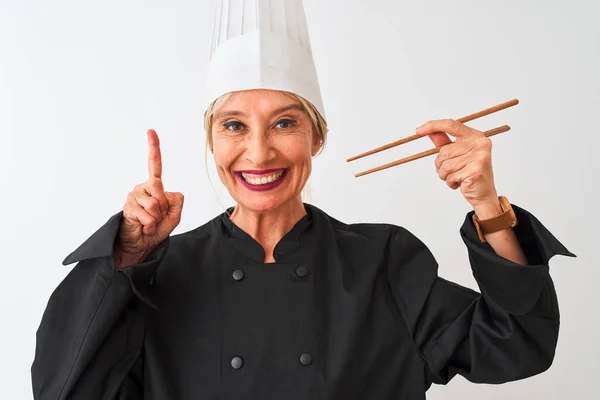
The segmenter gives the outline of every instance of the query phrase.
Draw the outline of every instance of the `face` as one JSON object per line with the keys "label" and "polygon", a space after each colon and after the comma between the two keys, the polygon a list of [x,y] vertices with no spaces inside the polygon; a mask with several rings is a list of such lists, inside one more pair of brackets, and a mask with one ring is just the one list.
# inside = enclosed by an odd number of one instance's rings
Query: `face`
{"label": "face", "polygon": [[227,103],[214,114],[212,128],[213,154],[219,176],[233,198],[241,207],[251,210],[261,212],[272,210],[293,201],[298,201],[301,192],[311,172],[311,160],[321,147],[318,138],[313,133],[312,120],[298,101],[283,92],[267,90],[252,90],[233,93]]}

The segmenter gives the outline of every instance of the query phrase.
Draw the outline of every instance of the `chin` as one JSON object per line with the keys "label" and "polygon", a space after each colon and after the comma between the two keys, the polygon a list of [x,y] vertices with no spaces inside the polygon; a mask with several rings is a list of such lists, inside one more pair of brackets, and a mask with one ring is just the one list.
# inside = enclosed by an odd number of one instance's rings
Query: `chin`
{"label": "chin", "polygon": [[[233,186],[235,196],[232,196],[238,205],[245,209],[257,212],[266,212],[277,209],[297,199],[298,196],[294,194],[290,183],[293,183],[293,180],[284,181],[282,185],[272,190],[258,191],[254,191],[250,190],[242,183],[237,179],[234,188]],[[287,177],[291,178],[292,176]]]}
{"label": "chin", "polygon": [[[267,212],[276,209],[290,201],[290,199],[285,199],[280,197],[268,196],[267,195],[262,198],[250,199],[246,197],[246,198],[238,200],[237,202],[241,207],[258,212]],[[259,195],[255,197],[262,197]]]}

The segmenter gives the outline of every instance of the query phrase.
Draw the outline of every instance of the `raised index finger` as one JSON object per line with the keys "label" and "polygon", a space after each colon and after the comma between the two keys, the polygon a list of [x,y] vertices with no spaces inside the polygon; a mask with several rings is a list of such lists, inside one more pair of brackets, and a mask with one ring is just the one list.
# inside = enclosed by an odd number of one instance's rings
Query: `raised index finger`
{"label": "raised index finger", "polygon": [[162,162],[160,148],[160,144],[159,139],[157,134],[152,128],[147,131],[149,149],[148,162],[148,169],[150,178],[155,177],[160,179],[162,174]]}

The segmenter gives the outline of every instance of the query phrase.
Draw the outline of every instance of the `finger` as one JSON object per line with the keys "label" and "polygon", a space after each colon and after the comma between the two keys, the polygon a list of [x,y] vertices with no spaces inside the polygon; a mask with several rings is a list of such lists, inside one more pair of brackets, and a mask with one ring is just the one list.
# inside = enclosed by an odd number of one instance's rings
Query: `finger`
{"label": "finger", "polygon": [[164,188],[162,182],[159,178],[150,178],[149,180],[143,183],[139,189],[141,195],[149,196],[157,200],[158,202],[161,217],[164,218],[168,211],[169,205],[164,193]]}
{"label": "finger", "polygon": [[463,142],[454,143],[446,145],[440,148],[439,152],[434,162],[435,163],[436,171],[438,171],[443,163],[448,160],[465,155],[466,154],[473,149],[473,144],[469,141],[461,141]]}
{"label": "finger", "polygon": [[449,144],[453,142],[452,141],[446,133],[442,132],[437,132],[429,135],[429,137],[433,143],[438,148]]}
{"label": "finger", "polygon": [[454,190],[458,189],[461,185],[462,180],[464,176],[464,172],[461,168],[461,170],[455,172],[448,175],[445,180],[448,187],[449,187]]}
{"label": "finger", "polygon": [[162,212],[159,203],[157,199],[151,196],[143,194],[140,192],[134,192],[135,199],[138,204],[149,214],[157,221],[160,221],[162,218]]}
{"label": "finger", "polygon": [[475,162],[474,162],[467,165],[461,169],[447,176],[446,182],[450,188],[456,188],[460,187],[463,194],[470,193],[469,196],[472,197],[474,196],[473,192],[476,185],[482,186],[481,184],[487,185],[489,177],[487,172],[481,169],[483,168]]}
{"label": "finger", "polygon": [[161,178],[162,174],[162,163],[160,147],[160,142],[157,133],[152,129],[147,131],[149,149],[148,162],[148,166],[149,174],[150,178]]}
{"label": "finger", "polygon": [[444,132],[456,137],[469,137],[481,132],[471,128],[458,121],[451,119],[441,119],[439,120],[433,120],[429,121],[417,128],[416,133],[420,135],[430,135],[437,132]]}
{"label": "finger", "polygon": [[440,179],[446,181],[450,175],[460,171],[466,166],[470,163],[471,159],[470,155],[466,154],[466,155],[461,156],[445,160],[441,165],[438,171],[438,176],[439,174]]}
{"label": "finger", "polygon": [[180,212],[183,207],[184,200],[184,196],[182,193],[178,192],[165,192],[165,197],[166,195],[169,205],[169,213],[173,212],[177,213],[177,212],[181,213]]}
{"label": "finger", "polygon": [[166,195],[169,202],[169,208],[166,219],[168,219],[170,224],[178,225],[181,220],[182,211],[184,200],[184,195],[178,192],[165,192],[165,196]]}
{"label": "finger", "polygon": [[155,233],[156,227],[156,221],[154,217],[144,210],[140,204],[135,200],[134,193],[130,192],[128,196],[128,200],[123,210],[124,216],[131,220],[135,221],[139,223],[143,226],[143,234],[150,235]]}

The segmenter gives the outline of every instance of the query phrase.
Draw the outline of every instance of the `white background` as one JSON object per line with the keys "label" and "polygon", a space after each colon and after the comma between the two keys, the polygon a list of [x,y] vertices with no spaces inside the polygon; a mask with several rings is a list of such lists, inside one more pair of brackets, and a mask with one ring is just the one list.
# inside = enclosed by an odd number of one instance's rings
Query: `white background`
{"label": "white background", "polygon": [[[482,131],[506,123],[513,130],[492,139],[497,191],[538,217],[578,258],[556,257],[550,262],[562,313],[560,338],[554,365],[544,374],[519,382],[497,386],[472,384],[457,376],[448,386],[434,387],[427,394],[429,399],[593,399],[600,368],[599,264],[594,257],[598,234],[598,114],[600,107],[600,3],[596,0],[547,1],[489,1],[305,0],[305,6],[330,129],[328,149],[315,160],[308,201],[345,222],[371,221],[395,223],[407,227],[428,245],[440,263],[440,275],[476,289],[459,231],[469,207],[458,191],[452,191],[436,176],[432,157],[357,179],[353,173],[431,147],[427,138],[348,165],[346,157],[414,133],[414,128],[429,119],[457,118],[516,97],[521,105],[471,123]],[[185,193],[186,201],[182,221],[175,234],[192,229],[213,217],[230,203],[209,161],[209,168],[219,200],[210,185],[204,165],[203,110],[199,109],[211,33],[213,2],[205,0],[142,1],[0,0],[0,190],[2,271],[0,297],[0,399],[31,399],[30,366],[34,356],[35,332],[50,294],[72,267],[61,267],[61,260],[123,206],[127,192],[146,179],[146,129],[155,128],[161,137],[166,189]]]}

